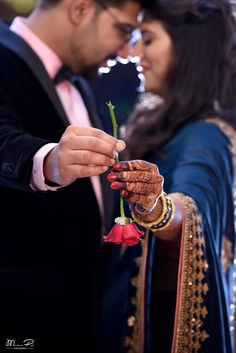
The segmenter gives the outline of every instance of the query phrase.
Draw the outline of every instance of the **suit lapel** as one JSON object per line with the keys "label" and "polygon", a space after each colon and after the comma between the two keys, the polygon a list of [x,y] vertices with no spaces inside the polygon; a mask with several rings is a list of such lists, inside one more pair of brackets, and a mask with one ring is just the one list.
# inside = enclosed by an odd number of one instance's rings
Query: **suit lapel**
{"label": "suit lapel", "polygon": [[53,83],[43,65],[41,61],[34,52],[23,39],[10,30],[4,23],[0,23],[0,43],[7,48],[13,52],[25,62],[42,86],[52,103],[64,125],[67,126],[69,123],[62,105],[57,94]]}

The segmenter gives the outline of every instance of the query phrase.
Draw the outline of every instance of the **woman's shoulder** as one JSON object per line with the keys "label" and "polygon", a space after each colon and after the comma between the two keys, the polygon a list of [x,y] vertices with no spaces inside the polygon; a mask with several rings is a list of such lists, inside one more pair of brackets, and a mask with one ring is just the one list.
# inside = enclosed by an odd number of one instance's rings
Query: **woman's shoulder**
{"label": "woman's shoulder", "polygon": [[230,141],[236,138],[236,133],[234,129],[230,127],[227,123],[222,120],[218,118],[213,118],[211,119],[194,121],[186,125],[179,130],[175,137],[176,140],[181,140],[184,145],[189,144],[193,146],[195,145],[204,147],[205,146],[209,148],[211,146],[216,148],[220,145],[229,145]]}
{"label": "woman's shoulder", "polygon": [[172,159],[180,160],[184,160],[190,156],[202,156],[206,161],[212,158],[220,160],[227,158],[232,159],[232,155],[236,159],[236,135],[235,130],[222,120],[208,119],[210,120],[195,121],[183,126],[169,142],[165,147],[164,154],[171,156]]}

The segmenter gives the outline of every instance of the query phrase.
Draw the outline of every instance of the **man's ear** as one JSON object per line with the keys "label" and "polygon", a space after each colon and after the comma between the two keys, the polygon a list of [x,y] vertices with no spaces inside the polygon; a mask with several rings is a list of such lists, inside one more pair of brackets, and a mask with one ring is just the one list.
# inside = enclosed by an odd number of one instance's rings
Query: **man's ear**
{"label": "man's ear", "polygon": [[79,24],[82,18],[86,15],[87,11],[91,8],[92,2],[92,0],[72,0],[70,1],[69,10],[69,14],[71,21],[75,24]]}

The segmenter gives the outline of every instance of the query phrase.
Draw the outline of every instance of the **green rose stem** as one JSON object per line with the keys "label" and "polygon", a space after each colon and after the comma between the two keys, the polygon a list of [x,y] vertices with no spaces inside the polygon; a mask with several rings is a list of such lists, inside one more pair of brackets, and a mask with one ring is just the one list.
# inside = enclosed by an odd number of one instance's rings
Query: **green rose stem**
{"label": "green rose stem", "polygon": [[[113,129],[113,135],[117,140],[117,133],[118,127],[114,111],[115,108],[109,100],[109,103],[106,103],[108,107],[110,116],[111,118]],[[122,196],[120,196],[120,213],[121,217],[126,218],[124,210],[124,200]],[[119,157],[117,155],[115,158],[116,163],[120,162],[119,161]]]}

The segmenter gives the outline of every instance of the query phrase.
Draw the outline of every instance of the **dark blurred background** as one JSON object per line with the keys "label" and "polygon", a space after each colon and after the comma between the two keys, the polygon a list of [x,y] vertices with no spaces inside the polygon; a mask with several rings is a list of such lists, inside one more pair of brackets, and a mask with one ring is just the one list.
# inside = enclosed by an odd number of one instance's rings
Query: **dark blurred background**
{"label": "dark blurred background", "polygon": [[91,82],[98,100],[100,104],[100,109],[103,117],[105,117],[105,121],[106,131],[111,132],[112,127],[107,108],[106,103],[107,102],[111,101],[115,108],[115,112],[117,120],[118,125],[121,126],[127,119],[131,112],[136,98],[138,93],[139,82],[138,75],[135,65],[129,62],[130,63],[124,64],[118,63],[113,67],[109,73],[104,74],[95,80]]}
{"label": "dark blurred background", "polygon": [[[109,73],[103,73],[96,79],[91,81],[91,85],[94,90],[100,106],[100,110],[103,117],[106,129],[107,132],[111,132],[112,128],[110,119],[108,113],[106,102],[111,101],[114,106],[117,120],[119,126],[123,124],[129,116],[138,93],[139,82],[137,71],[135,65],[129,61],[127,64],[118,63],[111,69]],[[0,17],[9,22],[17,15],[25,16],[29,14],[37,3],[37,0],[0,0]]]}

